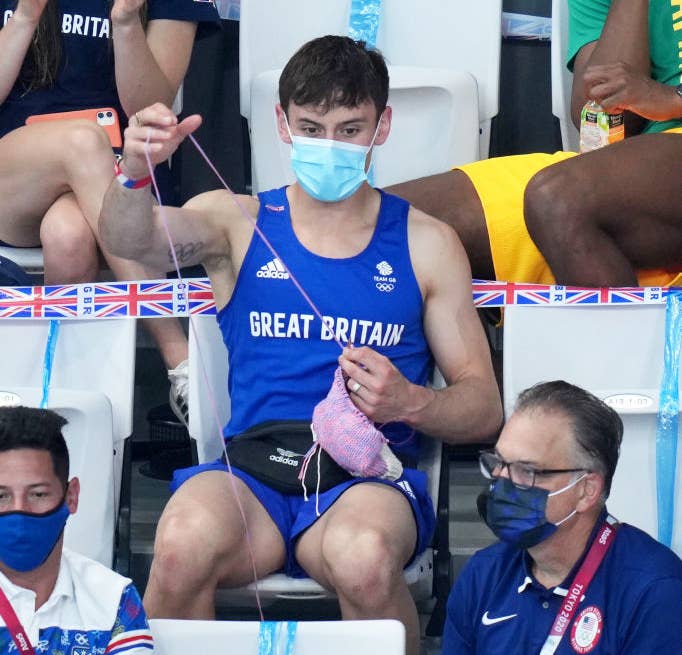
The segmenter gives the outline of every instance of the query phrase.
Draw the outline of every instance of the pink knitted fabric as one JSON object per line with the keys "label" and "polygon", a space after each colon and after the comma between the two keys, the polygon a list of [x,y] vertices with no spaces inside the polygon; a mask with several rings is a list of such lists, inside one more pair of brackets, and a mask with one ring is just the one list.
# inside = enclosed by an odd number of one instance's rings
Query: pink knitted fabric
{"label": "pink knitted fabric", "polygon": [[374,425],[352,402],[349,396],[341,368],[337,367],[332,385],[327,397],[318,403],[313,412],[312,429],[314,438],[327,453],[342,467],[354,476],[363,477],[379,477],[394,480],[402,476],[402,465],[390,449],[384,436]]}

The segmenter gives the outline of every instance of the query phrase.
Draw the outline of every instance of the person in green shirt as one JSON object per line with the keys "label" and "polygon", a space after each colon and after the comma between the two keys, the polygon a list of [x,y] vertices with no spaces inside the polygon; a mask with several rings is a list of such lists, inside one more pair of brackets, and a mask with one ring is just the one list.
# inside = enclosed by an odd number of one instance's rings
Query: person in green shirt
{"label": "person in green shirt", "polygon": [[676,165],[682,155],[682,58],[682,0],[568,0],[570,13],[567,64],[573,71],[572,118],[577,127],[582,106],[591,98],[611,112],[626,112],[626,140],[583,154],[562,152],[549,155],[544,153],[487,159],[438,175],[397,185],[389,189],[428,213],[446,220],[457,230],[471,259],[473,276],[531,283],[557,283],[583,286],[682,285],[682,190]]}

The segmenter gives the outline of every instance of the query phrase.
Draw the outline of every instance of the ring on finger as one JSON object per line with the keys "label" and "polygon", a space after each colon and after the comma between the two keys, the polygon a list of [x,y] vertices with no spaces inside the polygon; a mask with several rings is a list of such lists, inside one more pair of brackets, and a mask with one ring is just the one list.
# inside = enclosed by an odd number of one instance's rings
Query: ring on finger
{"label": "ring on finger", "polygon": [[136,112],[135,115],[135,117],[137,124],[138,127],[143,127],[144,125],[144,123],[140,117],[140,112]]}
{"label": "ring on finger", "polygon": [[362,387],[362,386],[359,382],[355,381],[351,389],[352,392],[356,394],[358,393],[358,392]]}

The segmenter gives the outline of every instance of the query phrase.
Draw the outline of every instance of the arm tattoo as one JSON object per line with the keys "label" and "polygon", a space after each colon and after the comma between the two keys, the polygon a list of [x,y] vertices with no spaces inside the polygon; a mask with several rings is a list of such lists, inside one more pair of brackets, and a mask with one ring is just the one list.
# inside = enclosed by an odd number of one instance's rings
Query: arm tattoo
{"label": "arm tattoo", "polygon": [[169,250],[168,253],[169,262],[173,263],[174,260],[173,255],[173,251],[174,251],[179,263],[184,263],[197,257],[204,247],[203,241],[196,241],[198,242],[180,243],[173,244],[173,250]]}

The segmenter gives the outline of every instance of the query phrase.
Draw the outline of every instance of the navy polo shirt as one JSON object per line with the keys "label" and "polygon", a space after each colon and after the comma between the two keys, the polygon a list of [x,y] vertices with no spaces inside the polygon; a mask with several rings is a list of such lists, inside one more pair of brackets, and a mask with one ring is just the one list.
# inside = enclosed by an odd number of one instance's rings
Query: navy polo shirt
{"label": "navy polo shirt", "polygon": [[[610,549],[583,597],[555,655],[571,655],[589,653],[596,655],[682,655],[682,561],[673,552],[633,526],[622,524]],[[465,566],[450,594],[443,643],[442,655],[537,655],[545,642],[570,585],[589,547],[562,585],[549,590],[540,585],[532,576],[528,554],[501,541],[476,553]],[[590,544],[603,520],[605,513],[596,524]]]}
{"label": "navy polo shirt", "polygon": [[[113,52],[109,16],[110,0],[58,0],[61,17],[61,63],[56,82],[52,87],[39,89],[26,93],[26,86],[20,76],[5,102],[0,105],[0,137],[23,125],[27,117],[36,114],[43,114],[93,108],[114,107],[118,112],[122,130],[127,125],[127,119],[119,103],[115,82]],[[220,19],[213,4],[188,0],[147,0],[147,16],[149,21],[160,19],[190,21],[200,23],[200,30],[218,28]],[[16,0],[0,0],[0,28],[7,23],[16,4]]]}

